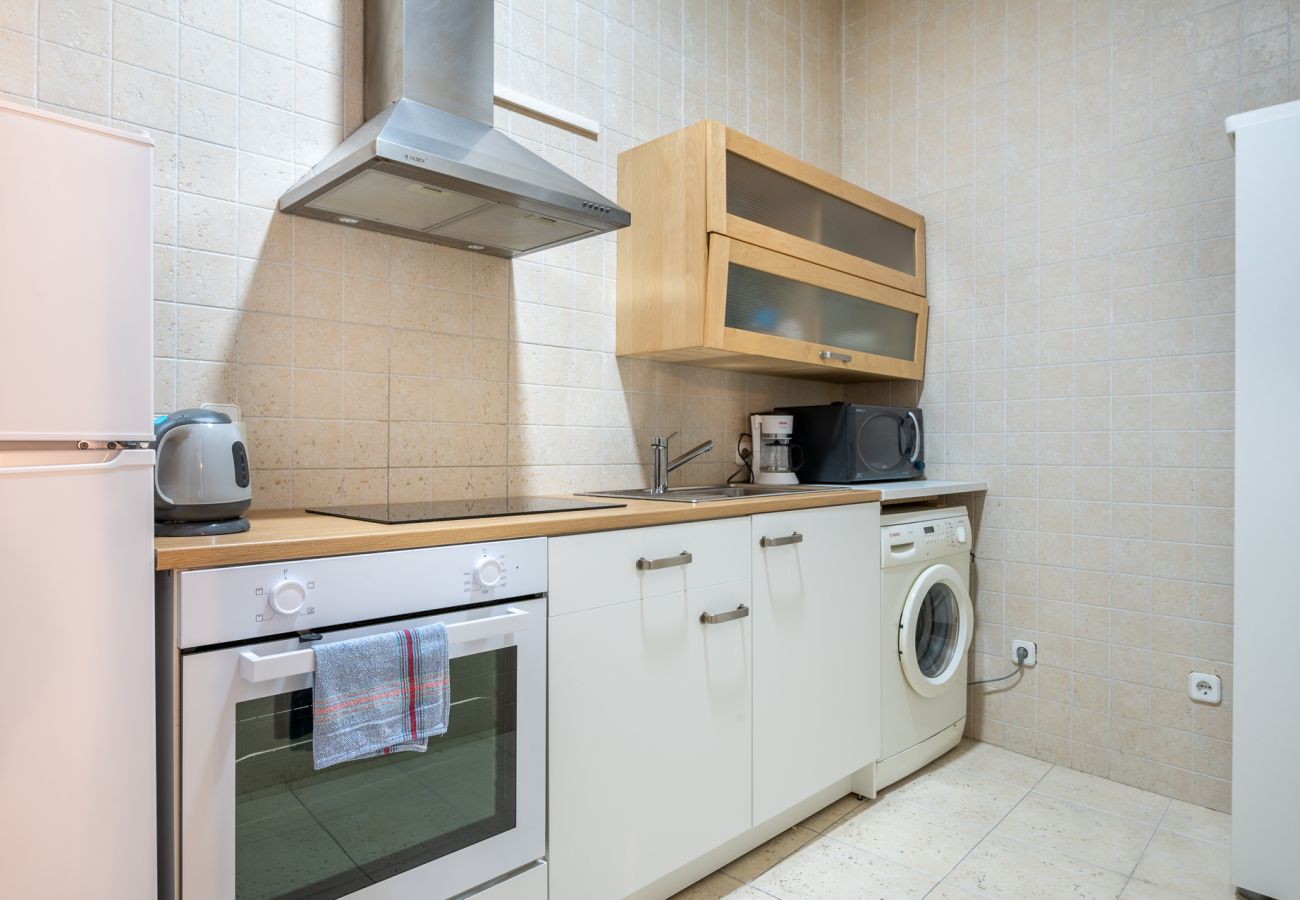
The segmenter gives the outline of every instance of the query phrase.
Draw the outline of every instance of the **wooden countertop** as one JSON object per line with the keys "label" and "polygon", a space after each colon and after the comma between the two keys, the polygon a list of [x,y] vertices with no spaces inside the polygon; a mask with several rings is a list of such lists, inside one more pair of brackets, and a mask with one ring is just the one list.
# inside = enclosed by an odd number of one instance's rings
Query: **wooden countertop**
{"label": "wooden countertop", "polygon": [[880,501],[880,492],[872,490],[843,490],[758,498],[715,501],[695,504],[627,499],[625,507],[397,525],[384,525],[305,512],[301,509],[256,511],[250,514],[251,530],[241,534],[208,537],[156,538],[156,570],[181,570],[530,537],[563,535],[735,517],[771,512]]}

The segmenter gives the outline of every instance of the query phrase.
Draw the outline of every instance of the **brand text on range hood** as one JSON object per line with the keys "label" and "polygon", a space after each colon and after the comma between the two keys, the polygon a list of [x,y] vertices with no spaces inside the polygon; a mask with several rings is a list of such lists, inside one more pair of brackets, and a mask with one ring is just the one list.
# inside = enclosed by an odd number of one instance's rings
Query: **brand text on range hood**
{"label": "brand text on range hood", "polygon": [[281,211],[507,257],[513,257],[624,227],[631,222],[628,212],[492,127],[493,105],[493,3],[482,0],[365,0],[364,104],[367,121],[280,199]]}

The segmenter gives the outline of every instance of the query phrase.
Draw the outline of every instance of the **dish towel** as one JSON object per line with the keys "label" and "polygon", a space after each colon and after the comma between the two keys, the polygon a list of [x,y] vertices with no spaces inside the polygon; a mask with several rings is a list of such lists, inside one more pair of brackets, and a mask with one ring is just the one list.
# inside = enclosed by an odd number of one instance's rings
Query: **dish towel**
{"label": "dish towel", "polygon": [[428,738],[447,732],[450,706],[450,680],[447,630],[442,623],[314,646],[316,668],[313,692],[313,741],[314,769],[318,770],[342,762],[404,751],[425,752]]}

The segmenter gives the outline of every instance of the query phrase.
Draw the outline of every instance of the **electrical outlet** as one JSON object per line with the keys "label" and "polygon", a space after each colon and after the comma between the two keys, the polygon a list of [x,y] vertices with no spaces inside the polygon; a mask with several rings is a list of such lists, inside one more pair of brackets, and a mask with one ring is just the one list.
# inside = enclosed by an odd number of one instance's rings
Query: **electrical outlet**
{"label": "electrical outlet", "polygon": [[1013,640],[1012,645],[1011,658],[1013,662],[1019,662],[1017,654],[1017,651],[1023,648],[1028,652],[1023,664],[1025,666],[1032,666],[1036,664],[1036,643],[1031,641],[1021,640]]}
{"label": "electrical outlet", "polygon": [[752,438],[743,434],[739,436],[738,444],[734,453],[735,458],[734,462],[738,465],[746,465],[746,460],[740,455],[741,451],[750,451],[752,454]]}
{"label": "electrical outlet", "polygon": [[1195,701],[1210,704],[1220,703],[1222,696],[1221,676],[1206,673],[1190,672],[1188,678],[1188,695]]}

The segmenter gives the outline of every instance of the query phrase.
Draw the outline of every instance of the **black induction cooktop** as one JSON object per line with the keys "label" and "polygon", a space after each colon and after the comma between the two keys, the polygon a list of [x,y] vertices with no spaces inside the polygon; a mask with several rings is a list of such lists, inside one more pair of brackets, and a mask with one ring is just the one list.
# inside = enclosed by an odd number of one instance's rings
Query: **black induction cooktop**
{"label": "black induction cooktop", "polygon": [[306,512],[385,524],[402,524],[487,517],[493,517],[625,507],[625,503],[580,500],[568,498],[510,497],[443,501],[372,504],[310,508]]}

